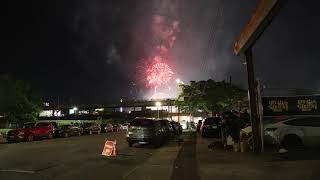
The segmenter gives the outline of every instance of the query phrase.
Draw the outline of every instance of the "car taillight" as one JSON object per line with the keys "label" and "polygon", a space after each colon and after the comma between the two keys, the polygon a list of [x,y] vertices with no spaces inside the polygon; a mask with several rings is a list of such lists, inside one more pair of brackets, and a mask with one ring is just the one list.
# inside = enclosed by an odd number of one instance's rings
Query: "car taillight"
{"label": "car taillight", "polygon": [[278,129],[279,128],[266,128],[266,131],[274,131]]}

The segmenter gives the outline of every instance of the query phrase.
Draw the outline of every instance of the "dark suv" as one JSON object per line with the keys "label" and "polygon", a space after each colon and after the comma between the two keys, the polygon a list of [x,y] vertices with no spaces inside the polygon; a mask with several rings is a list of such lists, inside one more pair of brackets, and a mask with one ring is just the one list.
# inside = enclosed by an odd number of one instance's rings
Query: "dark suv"
{"label": "dark suv", "polygon": [[202,138],[203,137],[207,137],[220,138],[221,136],[221,118],[217,117],[213,117],[211,118],[206,118],[202,123],[201,129],[200,129]]}
{"label": "dark suv", "polygon": [[136,118],[130,122],[130,124],[127,135],[127,140],[129,147],[132,147],[132,144],[136,143],[143,144],[151,144],[155,147],[159,146],[162,143],[163,139],[163,135],[159,121],[156,121],[152,119],[146,118]]}
{"label": "dark suv", "polygon": [[82,124],[83,132],[88,134],[91,135],[94,133],[100,134],[101,132],[101,128],[99,124],[95,123],[84,123]]}

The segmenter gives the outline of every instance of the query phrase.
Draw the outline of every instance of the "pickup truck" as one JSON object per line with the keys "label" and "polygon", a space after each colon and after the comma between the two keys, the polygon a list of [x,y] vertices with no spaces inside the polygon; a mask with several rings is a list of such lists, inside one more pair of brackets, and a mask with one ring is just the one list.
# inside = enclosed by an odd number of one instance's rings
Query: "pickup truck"
{"label": "pickup truck", "polygon": [[25,123],[23,127],[21,128],[16,129],[8,131],[7,136],[7,140],[9,143],[17,141],[32,141],[35,139],[41,138],[45,138],[52,139],[54,135],[54,129],[55,129],[53,124],[49,122],[40,122],[36,123]]}

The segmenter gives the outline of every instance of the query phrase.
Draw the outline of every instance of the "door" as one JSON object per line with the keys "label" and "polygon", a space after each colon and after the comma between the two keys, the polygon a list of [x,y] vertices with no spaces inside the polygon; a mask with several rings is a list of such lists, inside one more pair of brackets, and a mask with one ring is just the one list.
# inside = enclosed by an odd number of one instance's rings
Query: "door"
{"label": "door", "polygon": [[302,118],[296,119],[286,123],[284,124],[292,125],[299,129],[299,130],[303,131],[304,135],[303,136],[303,143],[308,146],[320,146],[320,117],[304,117],[306,118]]}
{"label": "door", "polygon": [[320,146],[320,117],[310,117],[305,119],[303,130],[304,129],[306,141],[310,146]]}
{"label": "door", "polygon": [[38,123],[35,128],[35,134],[33,135],[37,136],[41,136],[42,137],[46,135],[46,129],[45,131],[47,124],[45,123]]}

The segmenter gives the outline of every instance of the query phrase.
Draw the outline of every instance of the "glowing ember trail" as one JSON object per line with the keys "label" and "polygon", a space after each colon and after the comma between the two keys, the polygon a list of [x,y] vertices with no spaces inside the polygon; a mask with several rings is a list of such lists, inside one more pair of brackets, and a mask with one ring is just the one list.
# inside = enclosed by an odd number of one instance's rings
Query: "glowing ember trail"
{"label": "glowing ember trail", "polygon": [[171,79],[173,74],[174,74],[170,67],[166,64],[162,62],[158,62],[154,64],[149,68],[147,70],[147,77],[148,85],[155,87],[159,87],[163,85],[166,85]]}

